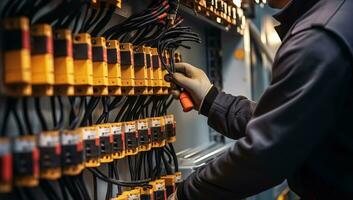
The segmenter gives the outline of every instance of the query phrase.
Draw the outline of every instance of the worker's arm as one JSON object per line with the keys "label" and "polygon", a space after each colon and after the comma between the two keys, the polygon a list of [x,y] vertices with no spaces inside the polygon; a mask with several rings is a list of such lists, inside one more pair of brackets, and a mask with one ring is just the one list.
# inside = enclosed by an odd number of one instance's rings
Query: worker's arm
{"label": "worker's arm", "polygon": [[247,123],[248,123],[251,118],[256,105],[255,103],[242,96],[234,96],[220,92],[213,86],[211,84],[206,74],[200,69],[185,63],[177,63],[175,66],[177,73],[174,74],[174,80],[177,84],[186,89],[191,96],[195,105],[195,109],[199,111],[199,113],[208,117],[208,124],[218,132],[232,139],[237,139],[244,136]]}
{"label": "worker's arm", "polygon": [[[271,84],[260,100],[252,118],[246,128],[246,133],[244,137],[235,142],[234,146],[221,156],[188,177],[178,188],[178,200],[184,200],[239,199],[258,193],[278,184],[288,177],[306,160],[313,150],[331,134],[335,133],[334,129],[340,114],[344,110],[348,94],[351,90],[352,69],[347,52],[332,36],[320,30],[307,30],[293,36],[282,46],[273,68],[273,78]],[[219,93],[212,106],[210,115],[221,115],[216,112],[228,112],[233,104],[223,104],[227,97]],[[220,118],[218,123],[223,123],[224,118]]]}

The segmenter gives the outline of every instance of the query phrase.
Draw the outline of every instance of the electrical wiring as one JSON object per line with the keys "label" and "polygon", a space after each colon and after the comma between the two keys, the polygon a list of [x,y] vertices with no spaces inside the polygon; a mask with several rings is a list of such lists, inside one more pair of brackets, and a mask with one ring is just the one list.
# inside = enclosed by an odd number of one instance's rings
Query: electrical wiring
{"label": "electrical wiring", "polygon": [[26,128],[27,128],[27,132],[30,134],[34,133],[33,132],[33,128],[29,118],[28,105],[28,101],[29,101],[28,97],[24,97],[22,100],[22,106],[23,116]]}
{"label": "electrical wiring", "polygon": [[3,10],[2,11],[1,17],[4,18],[10,16],[11,13],[14,13],[14,8],[16,8],[18,6],[19,0],[15,0],[11,1],[6,1],[8,2],[4,5],[4,9],[5,8],[7,9]]}
{"label": "electrical wiring", "polygon": [[46,180],[42,180],[40,183],[40,186],[43,192],[49,199],[50,200],[60,200],[60,196],[59,195],[50,183],[50,182]]}
{"label": "electrical wiring", "polygon": [[[91,33],[94,36],[98,35],[98,34],[106,25],[109,21],[113,15],[115,10],[115,6],[111,5],[112,6],[109,6],[106,12],[105,16],[103,16],[99,22],[98,21],[96,25],[93,29]],[[102,4],[105,2],[101,2]],[[101,10],[103,10],[102,8]]]}
{"label": "electrical wiring", "polygon": [[79,112],[75,113],[75,102],[76,98],[74,97],[69,97],[69,101],[71,106],[70,117],[70,122],[69,129],[71,130],[75,129],[78,125],[80,121],[81,117],[81,116],[84,112],[83,113],[84,103],[84,97],[81,97],[80,99],[80,103],[78,107],[78,111]]}
{"label": "electrical wiring", "polygon": [[56,106],[55,97],[50,97],[50,104],[51,108],[52,120],[53,126],[55,127],[59,126],[56,124],[58,124],[56,112]]}
{"label": "electrical wiring", "polygon": [[6,100],[6,109],[4,113],[3,123],[1,129],[1,135],[4,136],[7,130],[8,122],[9,119],[12,112],[18,130],[20,135],[24,134],[25,132],[23,127],[19,116],[16,109],[17,105],[17,99],[15,98],[8,97]]}
{"label": "electrical wiring", "polygon": [[104,10],[106,3],[107,2],[102,2],[104,1],[100,2],[100,9],[98,9],[98,13],[94,16],[93,20],[87,25],[87,29],[84,31],[88,31],[90,27],[91,27],[99,21],[99,19],[101,19],[104,13],[105,9]]}
{"label": "electrical wiring", "polygon": [[40,97],[35,97],[34,101],[35,103],[35,110],[37,114],[42,130],[42,131],[46,131],[48,130],[48,126],[44,116],[41,110],[41,108]]}
{"label": "electrical wiring", "polygon": [[149,187],[149,184],[148,184],[151,180],[152,179],[148,179],[136,181],[123,181],[115,179],[112,179],[106,176],[101,172],[97,169],[93,168],[86,168],[93,174],[98,178],[106,182],[112,183],[113,184],[122,186],[127,187],[145,186]]}
{"label": "electrical wiring", "polygon": [[92,21],[96,15],[97,13],[97,9],[95,7],[91,8],[91,7],[89,8],[90,14],[88,18],[86,16],[85,19],[83,21],[83,25],[81,27],[80,32],[83,32],[88,30],[89,28],[89,24],[93,23],[92,22]]}

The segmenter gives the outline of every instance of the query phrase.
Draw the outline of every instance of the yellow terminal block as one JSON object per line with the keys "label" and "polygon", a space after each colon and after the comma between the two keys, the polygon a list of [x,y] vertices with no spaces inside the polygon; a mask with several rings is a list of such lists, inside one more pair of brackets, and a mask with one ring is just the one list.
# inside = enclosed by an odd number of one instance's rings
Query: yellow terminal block
{"label": "yellow terminal block", "polygon": [[162,79],[163,81],[162,72],[162,66],[161,61],[158,54],[158,50],[155,48],[151,48],[152,59],[153,77],[153,93],[156,94],[163,94],[163,90],[162,88],[163,84]]}
{"label": "yellow terminal block", "polygon": [[116,197],[109,199],[112,200],[128,200],[128,196],[126,194],[123,194],[119,195]]}
{"label": "yellow terminal block", "polygon": [[67,130],[63,132],[62,132],[61,136],[62,152],[62,171],[63,175],[74,176],[80,174],[85,167],[84,163],[83,146],[83,139],[82,132],[79,128],[75,130]]}
{"label": "yellow terminal block", "polygon": [[165,146],[166,142],[166,138],[164,126],[164,118],[162,117],[154,117],[149,119],[150,121],[150,125],[152,140],[152,147],[156,148]]}
{"label": "yellow terminal block", "polygon": [[68,96],[74,95],[74,70],[73,55],[72,36],[72,32],[68,29],[62,29],[54,31],[54,73],[55,77],[54,92],[57,95],[70,95]]}
{"label": "yellow terminal block", "polygon": [[14,165],[14,177],[15,175],[14,183],[16,186],[23,187],[36,187],[39,183],[39,152],[37,148],[37,138],[33,135],[28,135],[24,136],[19,136],[14,139],[13,147]]}
{"label": "yellow terminal block", "polygon": [[100,166],[100,158],[99,160],[100,154],[100,144],[98,131],[96,127],[95,126],[92,126],[88,127],[83,127],[79,129],[82,133],[83,139],[83,143],[85,155],[85,167],[96,167]]}
{"label": "yellow terminal block", "polygon": [[111,125],[111,129],[113,136],[113,152],[113,159],[121,159],[125,157],[125,137],[123,131],[123,123],[112,123]]}
{"label": "yellow terminal block", "polygon": [[75,91],[75,95],[93,95],[93,70],[92,57],[91,38],[89,34],[87,33],[81,33],[74,36],[73,44],[74,62],[74,71]]}
{"label": "yellow terminal block", "polygon": [[140,191],[140,198],[143,199],[149,199],[151,200],[155,198],[153,198],[154,196],[153,189],[148,187],[137,187],[134,189],[139,189]]}
{"label": "yellow terminal block", "polygon": [[[165,67],[162,67],[162,80],[161,80],[162,82],[163,94],[167,94],[169,93],[169,89],[171,86],[172,85],[168,82],[166,82],[164,78],[168,73]],[[172,55],[170,55],[169,52],[165,51],[164,54],[164,58],[165,60],[167,65],[171,64],[170,63],[170,56],[174,56]]]}
{"label": "yellow terminal block", "polygon": [[146,51],[146,47],[144,46],[135,46],[133,47],[134,53],[134,63],[135,83],[135,94],[148,94],[148,90],[147,89],[148,85],[147,66]]}
{"label": "yellow terminal block", "polygon": [[52,180],[56,180],[61,177],[61,151],[60,136],[59,131],[46,131],[48,132],[43,132],[38,135],[38,143],[40,154],[40,177],[41,179]]}
{"label": "yellow terminal block", "polygon": [[137,133],[136,126],[136,122],[134,121],[130,121],[128,122],[124,122],[124,126],[125,142],[125,155],[135,155],[138,153],[139,139]]}
{"label": "yellow terminal block", "polygon": [[110,95],[121,95],[121,88],[122,84],[121,79],[121,69],[120,52],[120,48],[119,41],[115,40],[108,40],[107,43],[107,51],[108,71],[108,90]]}
{"label": "yellow terminal block", "polygon": [[122,90],[122,94],[127,95],[134,95],[135,78],[134,69],[134,64],[133,45],[130,43],[121,43],[120,46],[121,66],[121,74]]}
{"label": "yellow terminal block", "polygon": [[100,162],[103,163],[109,163],[113,161],[113,154],[112,150],[113,144],[113,136],[111,130],[111,125],[109,124],[100,124],[96,126],[98,131],[99,138],[100,144]]}
{"label": "yellow terminal block", "polygon": [[166,141],[169,143],[175,142],[176,140],[176,123],[173,115],[166,115],[165,117],[164,115],[165,129]]}
{"label": "yellow terminal block", "polygon": [[148,184],[152,185],[152,188],[154,192],[154,199],[167,199],[166,191],[165,182],[163,179],[160,179],[153,181]]}
{"label": "yellow terminal block", "polygon": [[151,150],[152,146],[152,142],[151,133],[149,127],[149,123],[148,119],[141,119],[136,121],[137,125],[137,130],[139,138],[139,151],[147,151]]}
{"label": "yellow terminal block", "polygon": [[9,137],[0,137],[0,158],[1,164],[0,183],[0,193],[6,193],[11,191],[12,189],[13,169],[13,159],[11,149],[11,142]]}
{"label": "yellow terminal block", "polygon": [[53,86],[54,82],[54,69],[53,46],[53,40],[51,26],[48,24],[36,24],[31,27],[31,64],[32,72],[31,70],[32,76],[32,91],[33,95],[40,96],[44,95],[49,96],[54,94],[54,90]]}
{"label": "yellow terminal block", "polygon": [[93,78],[94,94],[99,96],[104,95],[108,95],[108,73],[107,56],[106,39],[102,37],[94,37],[91,39],[92,45],[92,49],[93,71]]}
{"label": "yellow terminal block", "polygon": [[175,183],[176,179],[175,175],[165,175],[167,176],[162,176],[161,179],[165,181],[165,184],[167,196],[168,196],[174,193],[176,188],[176,187]]}
{"label": "yellow terminal block", "polygon": [[154,76],[153,69],[152,56],[151,47],[146,47],[146,56],[147,72],[148,88],[148,94],[152,95],[153,93],[153,87],[154,83],[153,82]]}
{"label": "yellow terminal block", "polygon": [[127,198],[127,200],[140,200],[140,189],[136,188],[138,189],[133,189],[128,191],[124,191],[122,194],[122,196],[126,196]]}
{"label": "yellow terminal block", "polygon": [[180,172],[175,172],[174,176],[175,174],[175,179],[176,187],[178,187],[178,184],[182,182],[183,178],[182,180],[182,173]]}
{"label": "yellow terminal block", "polygon": [[3,24],[4,31],[3,34],[4,50],[4,67],[3,71],[4,75],[4,83],[6,87],[6,92],[12,95],[31,95],[32,90],[31,85],[31,68],[30,45],[29,20],[25,17],[19,17],[17,18],[10,18],[4,19]]}

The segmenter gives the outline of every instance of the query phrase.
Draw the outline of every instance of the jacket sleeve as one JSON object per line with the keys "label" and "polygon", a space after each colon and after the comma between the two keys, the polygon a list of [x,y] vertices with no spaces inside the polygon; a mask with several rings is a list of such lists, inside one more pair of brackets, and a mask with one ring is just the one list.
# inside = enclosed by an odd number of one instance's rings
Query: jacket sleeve
{"label": "jacket sleeve", "polygon": [[200,113],[208,117],[208,125],[223,135],[232,139],[239,139],[245,135],[246,126],[251,118],[254,110],[256,106],[256,103],[247,99],[246,97],[240,96],[234,96],[227,94],[223,92],[219,92],[214,86],[208,93],[204,99],[201,108]]}
{"label": "jacket sleeve", "polygon": [[[350,60],[345,49],[339,46],[337,41],[327,33],[318,29],[311,29],[295,34],[282,45],[273,67],[273,78],[271,84],[260,100],[255,110],[253,117],[247,125],[244,137],[235,142],[234,146],[225,153],[188,177],[178,188],[178,200],[209,199],[239,199],[256,194],[280,183],[294,172],[308,157],[315,148],[334,131],[338,119],[343,110],[348,97],[347,91],[351,91],[352,72]],[[212,124],[218,123],[223,124],[222,120],[227,120],[227,123],[233,123],[227,118],[235,116],[223,114],[234,108],[229,107],[232,103],[223,103],[231,99],[237,99],[220,93],[212,106],[212,112],[209,117],[213,120]],[[230,127],[234,125],[229,124],[221,127]],[[215,118],[222,115],[220,119]]]}

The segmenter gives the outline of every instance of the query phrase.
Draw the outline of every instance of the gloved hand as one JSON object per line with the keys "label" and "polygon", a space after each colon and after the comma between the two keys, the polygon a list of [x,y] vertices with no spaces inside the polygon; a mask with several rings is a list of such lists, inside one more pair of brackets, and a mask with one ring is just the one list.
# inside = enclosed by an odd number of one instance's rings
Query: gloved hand
{"label": "gloved hand", "polygon": [[[168,76],[165,77],[166,81],[173,82],[179,86],[183,88],[188,92],[192,99],[194,104],[194,109],[198,110],[199,112],[201,104],[204,98],[205,97],[212,86],[212,85],[204,71],[191,65],[187,63],[176,63],[175,66],[175,72],[172,77]],[[172,93],[176,96],[180,95],[178,90],[173,90]]]}

